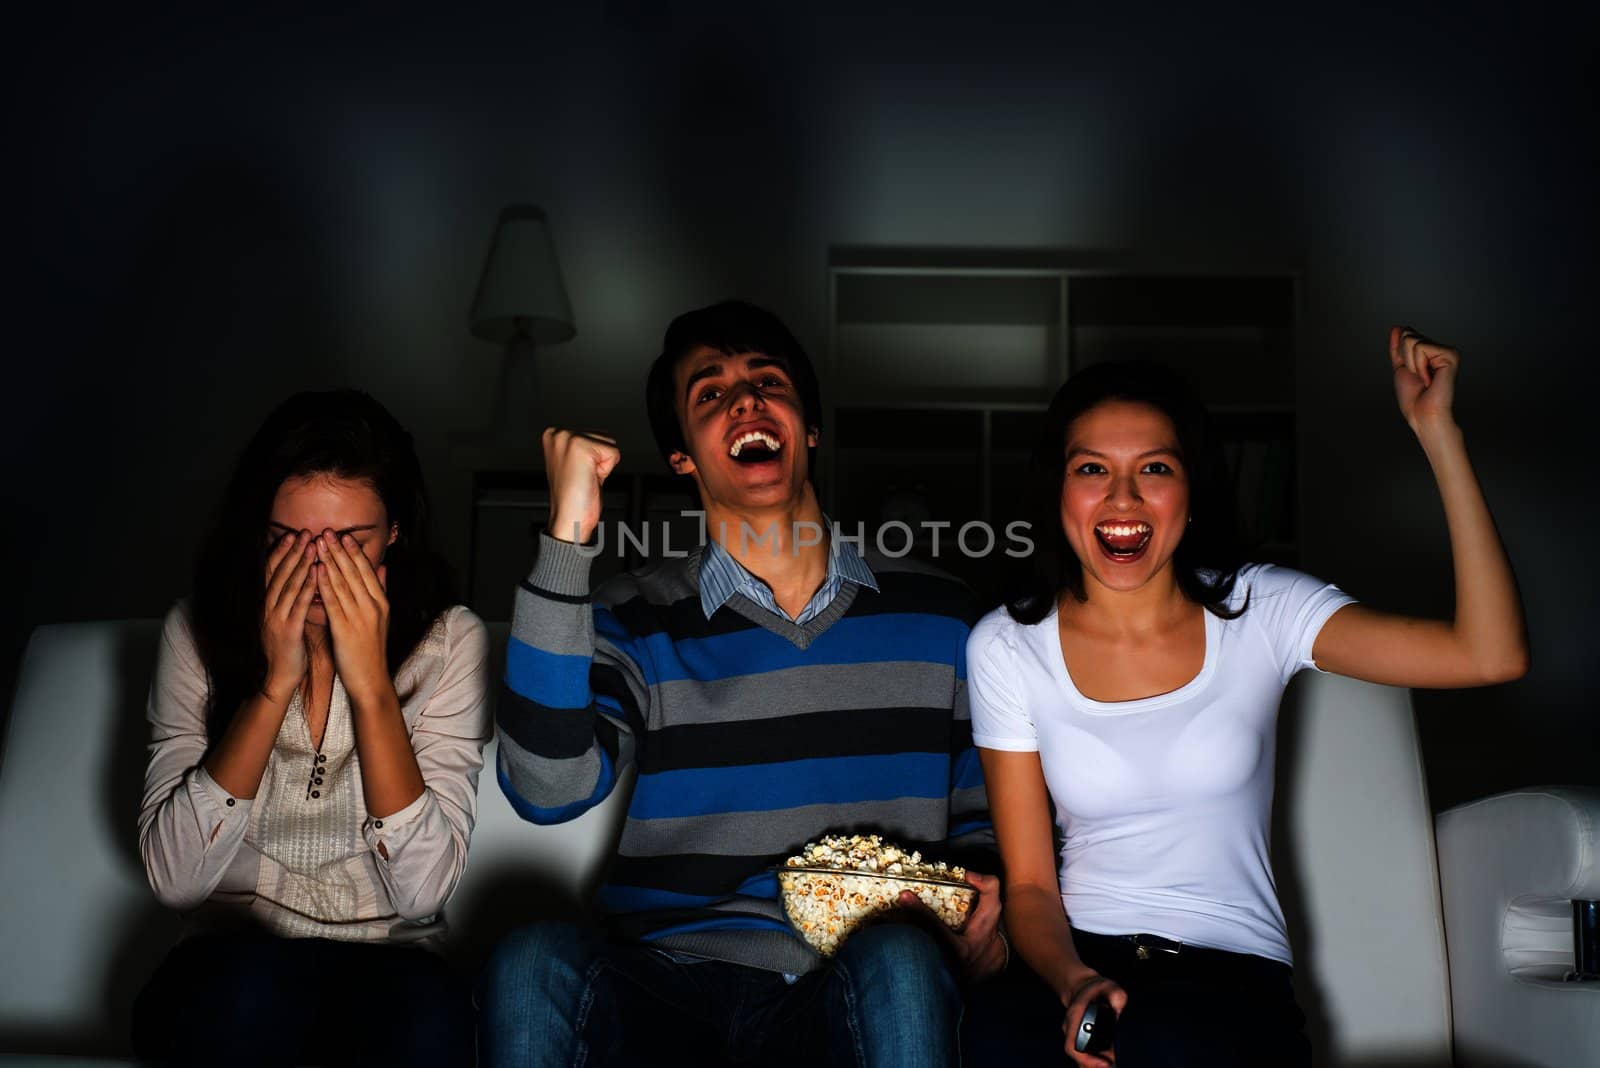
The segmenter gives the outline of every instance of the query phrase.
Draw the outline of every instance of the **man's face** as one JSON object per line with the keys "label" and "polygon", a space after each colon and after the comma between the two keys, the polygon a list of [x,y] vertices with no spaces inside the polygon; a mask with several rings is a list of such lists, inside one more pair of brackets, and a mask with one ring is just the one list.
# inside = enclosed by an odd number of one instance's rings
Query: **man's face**
{"label": "man's face", "polygon": [[817,442],[816,429],[806,426],[800,398],[785,362],[756,351],[730,356],[703,345],[679,361],[673,373],[677,412],[689,453],[674,453],[669,460],[675,472],[693,476],[708,509],[720,506],[739,510],[775,506],[798,500],[809,477],[807,450]]}

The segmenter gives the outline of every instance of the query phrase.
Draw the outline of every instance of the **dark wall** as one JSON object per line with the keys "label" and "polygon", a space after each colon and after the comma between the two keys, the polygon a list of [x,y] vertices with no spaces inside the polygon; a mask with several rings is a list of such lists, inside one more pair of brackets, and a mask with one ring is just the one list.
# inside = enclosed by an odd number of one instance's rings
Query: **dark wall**
{"label": "dark wall", "polygon": [[1584,683],[1596,608],[1586,313],[1594,273],[1593,20],[1521,9],[1497,17],[1356,10],[1258,20],[1194,5],[1168,16],[1145,6],[1118,23],[1059,9],[995,5],[931,15],[666,13],[637,1],[569,13],[290,16],[62,15],[19,34],[7,74],[12,331],[4,405],[7,664],[30,627],[49,620],[158,614],[184,588],[194,547],[231,456],[263,413],[291,389],[357,383],[377,393],[420,438],[448,551],[465,558],[469,458],[459,441],[487,421],[499,353],[467,335],[465,315],[496,213],[504,202],[538,202],[550,213],[579,328],[577,340],[545,353],[545,408],[564,422],[615,428],[630,456],[649,453],[638,384],[666,320],[682,309],[735,293],[779,308],[815,350],[826,342],[825,262],[830,245],[1108,250],[1156,264],[1298,268],[1305,282],[1300,363],[1304,565],[1380,607],[1441,615],[1451,608],[1447,537],[1424,460],[1393,409],[1384,350],[1387,324],[1408,321],[1465,349],[1460,417],[1526,592],[1536,663],[1526,681],[1484,692],[1418,696],[1436,802],[1530,781],[1591,780],[1600,746]]}

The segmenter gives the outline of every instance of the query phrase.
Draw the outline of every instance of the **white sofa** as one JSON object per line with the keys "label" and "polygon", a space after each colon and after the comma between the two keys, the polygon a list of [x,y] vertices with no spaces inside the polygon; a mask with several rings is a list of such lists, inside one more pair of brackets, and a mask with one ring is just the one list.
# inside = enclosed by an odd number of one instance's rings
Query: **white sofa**
{"label": "white sofa", "polygon": [[[1333,677],[1302,675],[1289,693],[1280,744],[1276,866],[1298,962],[1296,982],[1320,1065],[1600,1065],[1600,983],[1562,983],[1560,975],[1572,966],[1569,897],[1600,897],[1600,790],[1546,789],[1506,794],[1431,817],[1408,693]],[[136,849],[135,820],[145,752],[144,705],[159,627],[155,620],[47,625],[36,630],[25,653],[0,765],[0,1061],[13,1064],[47,1055],[123,1058],[130,1000],[178,931],[178,921],[157,905],[146,884]],[[537,828],[519,821],[486,772],[469,866],[449,909],[453,955],[468,969],[504,930],[534,916],[577,913],[614,840],[618,814],[614,803],[562,828]]]}

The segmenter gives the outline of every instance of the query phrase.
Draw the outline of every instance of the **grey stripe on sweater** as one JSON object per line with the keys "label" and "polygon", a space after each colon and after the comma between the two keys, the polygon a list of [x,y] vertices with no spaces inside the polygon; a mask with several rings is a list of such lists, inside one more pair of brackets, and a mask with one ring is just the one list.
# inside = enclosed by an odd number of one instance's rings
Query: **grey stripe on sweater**
{"label": "grey stripe on sweater", "polygon": [[954,679],[953,669],[942,676],[928,670],[909,675],[885,670],[882,661],[868,664],[810,665],[717,680],[673,680],[650,687],[654,707],[674,707],[674,726],[732,721],[741,722],[776,719],[823,709],[838,710],[913,707],[949,710]]}
{"label": "grey stripe on sweater", "polygon": [[949,810],[946,798],[897,798],[880,801],[812,805],[776,810],[751,812],[730,820],[728,814],[627,821],[618,850],[627,856],[650,856],[689,853],[716,855],[760,855],[795,849],[816,836],[820,827],[833,832],[852,828],[891,825],[902,827],[905,834],[925,840],[944,838]]}

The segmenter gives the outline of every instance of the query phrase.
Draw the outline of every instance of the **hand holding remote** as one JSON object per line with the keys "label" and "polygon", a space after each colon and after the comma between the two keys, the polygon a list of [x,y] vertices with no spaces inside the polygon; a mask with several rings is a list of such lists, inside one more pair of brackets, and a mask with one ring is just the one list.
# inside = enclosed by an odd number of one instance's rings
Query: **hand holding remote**
{"label": "hand holding remote", "polygon": [[1064,1052],[1077,1068],[1110,1068],[1115,1064],[1114,1037],[1113,1031],[1117,1017],[1127,1001],[1127,994],[1115,981],[1090,971],[1061,995],[1066,1010],[1063,1021]]}
{"label": "hand holding remote", "polygon": [[1097,999],[1088,1006],[1081,1018],[1074,1044],[1074,1050],[1081,1053],[1100,1053],[1110,1049],[1114,1043],[1116,1014],[1104,997]]}

